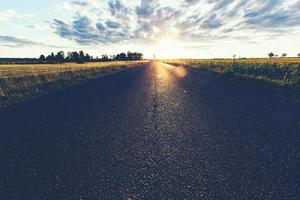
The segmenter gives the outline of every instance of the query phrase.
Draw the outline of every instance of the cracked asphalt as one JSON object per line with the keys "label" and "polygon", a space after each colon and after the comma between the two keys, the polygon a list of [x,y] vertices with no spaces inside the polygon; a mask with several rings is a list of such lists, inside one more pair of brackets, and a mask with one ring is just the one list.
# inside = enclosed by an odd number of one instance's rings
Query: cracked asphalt
{"label": "cracked asphalt", "polygon": [[300,129],[300,105],[282,98],[271,91],[237,84],[232,81],[226,81],[203,72],[168,65],[157,62],[151,62],[147,65],[124,71],[47,95],[43,96],[0,110],[0,199],[44,200],[53,199],[202,199],[300,199],[299,191]]}

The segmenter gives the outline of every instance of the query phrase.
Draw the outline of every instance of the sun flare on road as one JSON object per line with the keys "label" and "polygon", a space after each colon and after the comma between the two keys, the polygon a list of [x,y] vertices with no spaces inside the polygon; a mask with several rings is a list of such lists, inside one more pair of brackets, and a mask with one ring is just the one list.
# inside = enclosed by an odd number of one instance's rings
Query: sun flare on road
{"label": "sun flare on road", "polygon": [[183,66],[178,66],[178,67],[167,64],[162,63],[158,62],[155,62],[155,65],[158,79],[159,78],[166,79],[170,80],[175,78],[176,79],[180,79],[184,78],[187,74],[188,73],[186,69],[187,68],[181,67]]}

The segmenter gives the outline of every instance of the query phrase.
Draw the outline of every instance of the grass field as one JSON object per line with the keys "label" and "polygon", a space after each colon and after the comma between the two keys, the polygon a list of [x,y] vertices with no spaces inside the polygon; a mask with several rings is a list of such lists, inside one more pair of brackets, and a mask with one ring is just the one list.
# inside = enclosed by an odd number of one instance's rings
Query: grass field
{"label": "grass field", "polygon": [[62,88],[82,81],[96,78],[101,76],[132,67],[145,63],[147,61],[129,61],[127,62],[96,62],[80,64],[73,63],[57,64],[43,64],[21,65],[0,65],[0,108],[26,99],[30,97],[38,95]]}
{"label": "grass field", "polygon": [[269,83],[274,83],[281,86],[293,87],[300,88],[300,58],[276,58],[272,59],[266,58],[264,59],[194,59],[162,60],[162,62],[175,65],[181,65],[195,68],[201,70],[206,71],[210,71],[221,75],[228,76],[243,77],[249,79],[254,79]]}

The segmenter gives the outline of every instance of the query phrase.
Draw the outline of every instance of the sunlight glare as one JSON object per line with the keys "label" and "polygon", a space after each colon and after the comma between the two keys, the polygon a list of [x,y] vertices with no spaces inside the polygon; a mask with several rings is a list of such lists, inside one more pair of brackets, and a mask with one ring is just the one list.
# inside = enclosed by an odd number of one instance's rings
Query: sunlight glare
{"label": "sunlight glare", "polygon": [[184,78],[187,74],[187,69],[182,66],[174,66],[163,63],[156,63],[156,69],[158,78],[161,78],[168,79],[169,82],[171,78],[175,77],[180,79]]}
{"label": "sunlight glare", "polygon": [[154,51],[157,57],[157,58],[161,59],[166,58],[177,58],[180,54],[181,53],[179,48],[176,45],[176,41],[166,40],[161,40],[163,41],[158,41],[160,42],[156,44],[154,48],[155,49]]}
{"label": "sunlight glare", "polygon": [[176,39],[176,37],[174,36],[170,36],[169,34],[169,37],[164,36],[166,37],[159,38],[157,42],[153,45],[152,50],[158,59],[163,59],[170,58],[168,59],[176,58],[180,58],[182,55],[183,50],[182,48]]}

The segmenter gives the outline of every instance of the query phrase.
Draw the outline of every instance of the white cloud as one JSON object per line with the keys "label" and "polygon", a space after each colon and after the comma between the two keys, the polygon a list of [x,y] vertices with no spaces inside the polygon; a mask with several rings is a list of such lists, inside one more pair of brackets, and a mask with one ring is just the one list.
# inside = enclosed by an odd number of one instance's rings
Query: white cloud
{"label": "white cloud", "polygon": [[[57,34],[62,37],[70,39],[82,44],[109,43],[113,43],[125,41],[139,41],[152,42],[163,37],[176,36],[178,40],[216,40],[228,38],[235,38],[240,40],[245,36],[245,32],[257,32],[272,37],[280,32],[281,35],[285,29],[299,27],[300,23],[300,15],[295,12],[295,5],[298,5],[298,1],[291,4],[284,3],[282,0],[268,0],[264,1],[258,0],[251,1],[241,0],[206,0],[202,1],[186,0],[174,0],[176,7],[161,0],[146,0],[136,1],[129,6],[128,1],[120,0],[109,0],[107,5],[100,6],[99,0],[90,0],[88,1],[69,1],[64,4],[65,9],[75,11],[74,20],[65,22],[64,20],[56,19],[53,24]],[[247,41],[253,37],[246,37]]]}
{"label": "white cloud", "polygon": [[0,12],[0,21],[8,21],[10,19],[18,16],[16,11],[12,9],[8,10],[5,10]]}
{"label": "white cloud", "polygon": [[62,46],[55,45],[43,43],[44,42],[37,42],[29,39],[23,38],[7,35],[0,35],[0,46],[7,47],[28,47],[39,46],[57,48],[62,48]]}
{"label": "white cloud", "polygon": [[21,14],[16,11],[17,10],[11,9],[6,10],[0,11],[0,21],[9,21],[15,19],[30,18],[34,16],[31,14]]}
{"label": "white cloud", "polygon": [[[56,15],[49,20],[51,25],[52,32],[62,40],[86,48],[95,48],[113,46],[123,47],[129,44],[139,46],[146,48],[152,45],[157,46],[174,43],[179,48],[192,49],[193,51],[198,48],[206,49],[213,46],[228,47],[232,44],[238,43],[243,44],[245,48],[255,44],[269,44],[268,41],[277,40],[283,41],[285,39],[291,41],[289,36],[296,37],[300,29],[300,0],[193,0],[68,0],[58,6],[60,14]],[[20,15],[15,11],[0,12],[0,21],[15,18]],[[26,27],[35,28],[40,28],[34,24]],[[294,42],[298,40],[293,39]]]}

